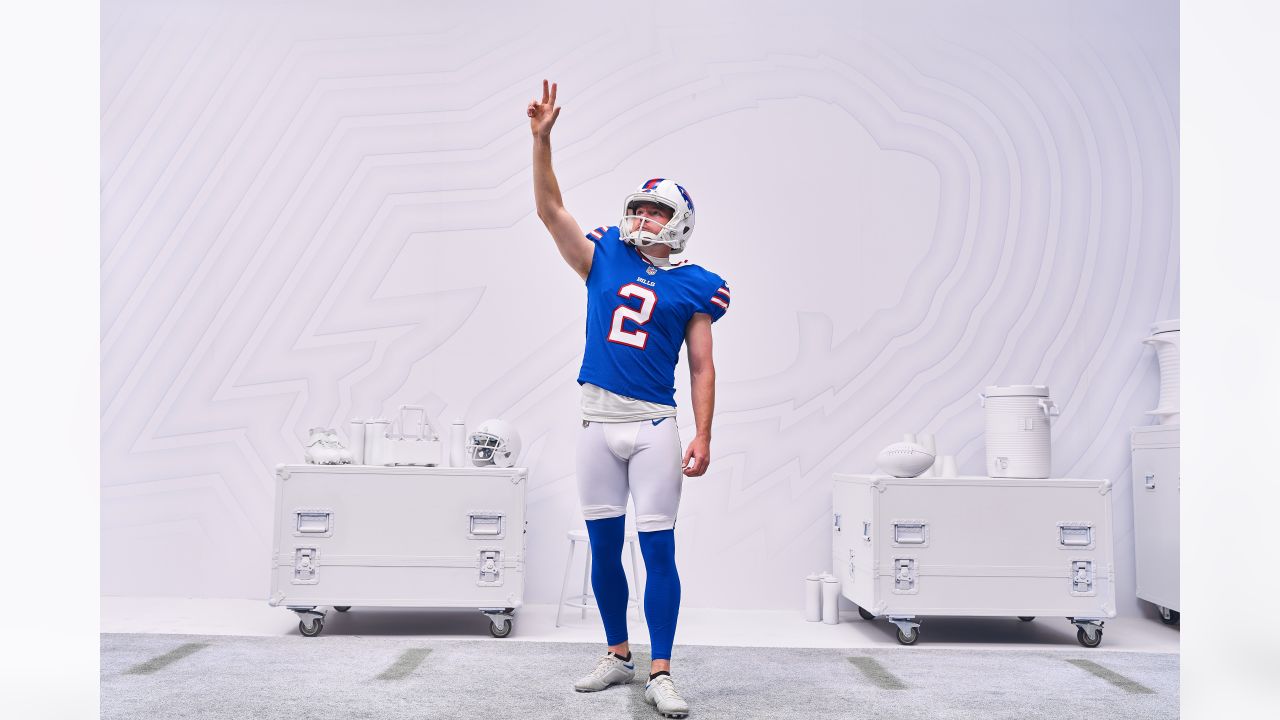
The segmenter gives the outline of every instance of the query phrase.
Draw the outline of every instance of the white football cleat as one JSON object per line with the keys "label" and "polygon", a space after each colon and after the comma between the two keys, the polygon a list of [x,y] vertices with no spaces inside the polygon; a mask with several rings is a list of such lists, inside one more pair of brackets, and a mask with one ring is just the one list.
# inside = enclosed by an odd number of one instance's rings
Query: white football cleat
{"label": "white football cleat", "polygon": [[577,681],[574,686],[577,692],[594,692],[602,690],[614,684],[631,682],[635,676],[635,667],[634,662],[627,662],[612,653],[607,653],[598,663],[592,672]]}
{"label": "white football cleat", "polygon": [[309,430],[309,438],[305,446],[305,459],[308,464],[332,464],[334,455],[325,441],[326,428],[315,427]]}
{"label": "white football cleat", "polygon": [[660,714],[668,718],[684,718],[688,716],[688,703],[677,693],[671,675],[661,675],[646,684],[644,697],[647,703],[654,705]]}
{"label": "white football cleat", "polygon": [[350,464],[353,458],[352,454],[340,441],[334,429],[330,428],[325,430],[323,443],[329,447],[333,455],[333,464]]}

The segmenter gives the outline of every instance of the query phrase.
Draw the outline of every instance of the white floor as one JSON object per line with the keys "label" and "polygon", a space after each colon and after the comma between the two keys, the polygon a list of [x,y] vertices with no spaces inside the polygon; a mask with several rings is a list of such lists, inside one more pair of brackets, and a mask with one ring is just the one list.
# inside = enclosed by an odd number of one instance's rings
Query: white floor
{"label": "white floor", "polygon": [[[801,612],[724,610],[681,608],[676,645],[840,648],[898,647],[893,624],[883,620],[867,622],[854,611],[845,611],[838,625],[805,622]],[[287,609],[267,606],[266,600],[114,597],[102,597],[100,632],[273,636],[298,635],[298,617]],[[929,618],[922,619],[919,642],[912,648],[996,648],[1082,651],[1076,640],[1074,627],[1064,618],[1039,618],[1027,624],[1012,618]],[[345,614],[328,609],[323,635],[427,636],[448,639],[489,638],[488,620],[475,610],[355,608]],[[558,628],[555,605],[527,605],[517,610],[513,633],[504,641],[603,642],[603,631],[597,612],[565,608]],[[1106,620],[1102,646],[1092,651],[1179,652],[1179,630],[1150,617],[1126,617]],[[648,643],[647,630],[633,608],[629,614],[630,636],[637,643]]]}

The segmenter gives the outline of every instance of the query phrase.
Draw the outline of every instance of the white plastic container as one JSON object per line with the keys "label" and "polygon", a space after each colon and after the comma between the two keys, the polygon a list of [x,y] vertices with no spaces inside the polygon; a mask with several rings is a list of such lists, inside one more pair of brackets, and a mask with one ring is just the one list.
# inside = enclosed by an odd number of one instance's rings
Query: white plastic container
{"label": "white plastic container", "polygon": [[464,421],[456,418],[451,425],[450,438],[449,465],[453,467],[467,467],[471,465],[466,454],[466,430]]}
{"label": "white plastic container", "polygon": [[822,621],[826,624],[839,624],[839,581],[833,576],[829,574],[824,574],[821,579],[822,591],[822,608],[821,613]]}
{"label": "white plastic container", "polygon": [[935,462],[921,474],[925,477],[936,477],[941,466],[937,459],[936,443],[935,436],[931,433],[921,433],[919,436],[919,444],[925,448],[930,454],[935,456]]}
{"label": "white plastic container", "polygon": [[387,436],[391,424],[389,420],[378,418],[368,420],[364,423],[365,431],[365,440],[363,448],[364,460],[364,465],[388,465]]}
{"label": "white plastic container", "polygon": [[1152,335],[1142,341],[1155,349],[1159,364],[1160,374],[1160,393],[1157,408],[1146,413],[1158,417],[1158,425],[1180,424],[1180,319],[1173,319],[1154,323],[1151,328]]}
{"label": "white plastic container", "polygon": [[821,576],[815,573],[805,577],[805,620],[809,622],[818,622],[822,620],[822,580]]}
{"label": "white plastic container", "polygon": [[981,397],[985,413],[985,437],[987,473],[991,478],[1047,479],[1051,472],[1050,432],[1050,418],[1059,412],[1050,398],[1048,385],[1014,385],[1009,386],[988,386]]}
{"label": "white plastic container", "polygon": [[352,464],[359,465],[365,464],[365,452],[364,454],[366,428],[365,427],[365,421],[353,418],[350,422],[350,448],[352,455]]}

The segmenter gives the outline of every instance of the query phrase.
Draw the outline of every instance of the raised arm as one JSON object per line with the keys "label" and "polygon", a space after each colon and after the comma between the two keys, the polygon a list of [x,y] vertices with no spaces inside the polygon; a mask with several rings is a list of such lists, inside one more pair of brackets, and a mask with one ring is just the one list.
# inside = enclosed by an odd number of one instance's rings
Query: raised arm
{"label": "raised arm", "polygon": [[569,266],[585,281],[590,271],[594,249],[593,243],[587,239],[576,221],[564,206],[558,183],[552,168],[551,157],[550,131],[562,108],[555,106],[557,86],[544,80],[542,99],[531,101],[527,109],[533,140],[533,175],[535,200],[538,215],[553,238],[561,255]]}

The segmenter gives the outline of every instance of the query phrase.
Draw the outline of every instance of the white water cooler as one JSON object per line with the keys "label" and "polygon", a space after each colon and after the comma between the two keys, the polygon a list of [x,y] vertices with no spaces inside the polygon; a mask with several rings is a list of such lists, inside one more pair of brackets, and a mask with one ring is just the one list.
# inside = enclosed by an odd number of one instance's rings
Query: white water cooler
{"label": "white water cooler", "polygon": [[1050,440],[1050,417],[1058,415],[1058,409],[1049,397],[1049,387],[1042,385],[1013,385],[1009,386],[988,386],[980,397],[985,411],[985,433],[987,476],[994,478],[1011,478],[1044,479],[1050,477],[1051,463]]}

